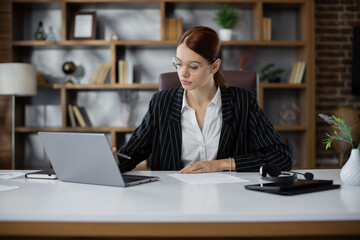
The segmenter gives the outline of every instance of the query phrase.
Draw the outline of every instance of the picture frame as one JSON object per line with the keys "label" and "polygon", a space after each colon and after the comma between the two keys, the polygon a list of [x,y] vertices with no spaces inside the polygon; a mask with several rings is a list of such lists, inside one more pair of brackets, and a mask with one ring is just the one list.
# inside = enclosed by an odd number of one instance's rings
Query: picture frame
{"label": "picture frame", "polygon": [[96,35],[96,12],[75,12],[72,19],[70,33],[70,39],[74,40],[75,39],[79,39],[83,40],[90,39],[95,39]]}

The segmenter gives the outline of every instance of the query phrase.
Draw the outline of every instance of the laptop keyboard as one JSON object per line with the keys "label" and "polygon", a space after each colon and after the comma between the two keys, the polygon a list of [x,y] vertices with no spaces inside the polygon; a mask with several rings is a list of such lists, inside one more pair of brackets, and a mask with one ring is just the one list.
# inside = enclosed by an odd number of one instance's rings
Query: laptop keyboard
{"label": "laptop keyboard", "polygon": [[139,178],[127,177],[123,176],[124,183],[125,182],[127,183],[134,182],[141,180]]}

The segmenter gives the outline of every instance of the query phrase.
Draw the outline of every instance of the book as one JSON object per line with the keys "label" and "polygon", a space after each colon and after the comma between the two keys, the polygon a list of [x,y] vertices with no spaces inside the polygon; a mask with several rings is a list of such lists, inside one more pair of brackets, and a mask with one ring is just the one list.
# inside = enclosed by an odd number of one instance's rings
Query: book
{"label": "book", "polygon": [[125,60],[119,60],[118,63],[118,83],[120,84],[124,84],[126,83],[125,74]]}
{"label": "book", "polygon": [[164,35],[165,40],[177,40],[181,37],[183,30],[183,22],[182,18],[166,18],[165,21],[165,37]]}
{"label": "book", "polygon": [[263,32],[263,40],[267,40],[267,18],[265,17],[264,16],[262,20]]}
{"label": "book", "polygon": [[97,84],[97,82],[103,68],[103,63],[98,63],[95,68],[90,79],[89,83],[92,84]]}
{"label": "book", "polygon": [[298,77],[300,72],[301,66],[301,62],[299,61],[298,60],[297,65],[295,71],[295,73],[293,83],[296,84],[297,84],[298,80]]}
{"label": "book", "polygon": [[300,84],[302,81],[304,75],[306,63],[305,61],[295,61],[292,68],[290,77],[289,79],[289,83],[294,84]]}
{"label": "book", "polygon": [[84,120],[87,127],[91,127],[92,125],[91,121],[89,117],[85,108],[83,107],[78,107],[81,114]]}
{"label": "book", "polygon": [[127,65],[128,65],[126,60],[124,60],[123,65],[123,80],[124,78],[123,83],[126,84],[127,84]]}
{"label": "book", "polygon": [[272,37],[271,31],[272,27],[272,23],[271,18],[267,18],[267,40],[270,41],[271,41]]}
{"label": "book", "polygon": [[73,111],[76,118],[81,127],[85,127],[87,126],[83,117],[77,105],[73,105]]}
{"label": "book", "polygon": [[176,19],[174,18],[169,18],[169,40],[176,40]]}
{"label": "book", "polygon": [[270,41],[271,39],[271,25],[272,23],[271,18],[265,17],[263,17],[263,40]]}
{"label": "book", "polygon": [[293,84],[294,82],[295,74],[298,63],[298,61],[295,61],[293,64],[293,65],[290,76],[289,81],[290,84]]}
{"label": "book", "polygon": [[165,20],[165,31],[164,38],[165,40],[169,40],[169,20],[167,17]]}
{"label": "book", "polygon": [[105,81],[111,67],[111,63],[104,63],[102,67],[101,71],[97,80],[97,84],[104,84]]}
{"label": "book", "polygon": [[183,32],[183,22],[182,18],[177,18],[176,21],[176,39],[174,40],[177,40],[182,36]]}
{"label": "book", "polygon": [[70,123],[72,127],[76,127],[76,123],[74,114],[72,105],[70,104],[68,104],[68,113],[70,121]]}
{"label": "book", "polygon": [[132,62],[130,61],[126,61],[127,64],[125,65],[127,65],[126,70],[126,75],[127,75],[126,79],[126,83],[129,84],[133,84],[134,80],[133,82],[134,74],[134,67]]}
{"label": "book", "polygon": [[306,64],[305,61],[300,61],[299,72],[298,70],[298,75],[296,76],[295,83],[298,84],[302,83],[303,75],[304,77],[305,68]]}

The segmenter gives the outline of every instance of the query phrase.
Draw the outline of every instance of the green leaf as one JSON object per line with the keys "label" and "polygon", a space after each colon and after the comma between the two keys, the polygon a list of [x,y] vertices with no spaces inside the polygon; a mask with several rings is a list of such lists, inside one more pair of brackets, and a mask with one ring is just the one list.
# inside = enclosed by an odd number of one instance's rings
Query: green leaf
{"label": "green leaf", "polygon": [[[339,118],[335,117],[337,116],[332,115],[333,123],[336,130],[334,131],[335,136],[332,136],[327,133],[326,134],[329,138],[323,141],[323,143],[326,143],[326,149],[330,147],[331,147],[331,141],[335,140],[342,141],[343,141],[351,145],[352,148],[354,148],[352,136],[351,137],[352,126],[348,127],[343,119]],[[323,117],[327,115],[322,115],[324,116],[321,116],[326,122],[327,120],[328,119]],[[360,149],[360,142],[357,148]],[[339,130],[339,134],[338,131],[336,131]]]}
{"label": "green leaf", "polygon": [[216,14],[215,18],[214,16],[214,21],[218,23],[219,25],[220,26],[226,29],[230,29],[234,27],[237,22],[237,11],[236,11],[229,7],[228,6],[227,4],[224,4],[222,9],[217,11]]}

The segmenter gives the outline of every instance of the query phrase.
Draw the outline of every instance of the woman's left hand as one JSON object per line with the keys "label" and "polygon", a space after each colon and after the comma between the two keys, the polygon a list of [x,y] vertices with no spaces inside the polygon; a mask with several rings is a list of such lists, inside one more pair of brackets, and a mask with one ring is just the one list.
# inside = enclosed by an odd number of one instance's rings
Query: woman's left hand
{"label": "woman's left hand", "polygon": [[205,161],[200,161],[193,163],[191,163],[186,166],[181,170],[180,169],[180,173],[184,174],[193,173],[201,173],[218,172],[226,170],[229,170],[230,166],[230,162],[229,159],[223,159],[219,160]]}

